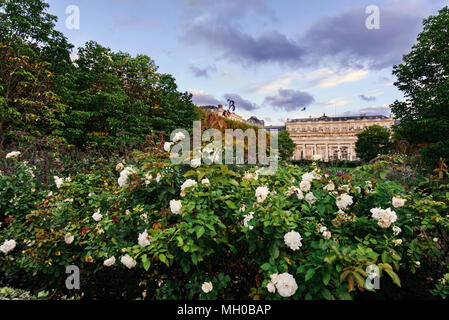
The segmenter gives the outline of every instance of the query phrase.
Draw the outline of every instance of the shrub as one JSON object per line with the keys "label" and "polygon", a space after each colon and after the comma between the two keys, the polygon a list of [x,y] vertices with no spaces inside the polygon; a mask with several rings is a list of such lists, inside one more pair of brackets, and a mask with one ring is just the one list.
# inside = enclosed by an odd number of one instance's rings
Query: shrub
{"label": "shrub", "polygon": [[[429,263],[441,262],[447,249],[446,237],[449,219],[443,214],[449,205],[443,191],[438,195],[421,190],[405,190],[402,185],[386,180],[381,167],[366,165],[340,175],[323,173],[318,167],[302,168],[291,166],[280,167],[275,176],[262,176],[252,169],[252,175],[230,170],[227,166],[203,166],[193,170],[141,153],[121,166],[122,187],[117,182],[120,173],[107,168],[64,178],[52,194],[42,194],[38,202],[28,190],[34,180],[25,163],[17,161],[17,175],[1,175],[0,190],[10,195],[23,194],[19,202],[2,202],[2,216],[14,217],[1,225],[0,244],[13,238],[17,247],[0,255],[2,284],[21,286],[33,291],[49,290],[60,296],[68,293],[64,286],[66,265],[76,265],[82,270],[81,291],[87,297],[118,297],[136,298],[142,295],[149,299],[222,299],[237,298],[350,299],[366,296],[366,268],[370,265],[378,266],[382,293],[386,298],[393,293],[382,291],[384,287],[400,293],[401,279],[410,279]],[[373,219],[372,208],[392,209],[398,218],[392,222]],[[394,208],[391,201],[394,196],[406,200],[405,205]],[[290,290],[276,289],[276,273]],[[443,268],[432,268],[433,275],[436,279],[448,271]],[[212,284],[212,290],[206,293],[201,288],[205,282]]]}

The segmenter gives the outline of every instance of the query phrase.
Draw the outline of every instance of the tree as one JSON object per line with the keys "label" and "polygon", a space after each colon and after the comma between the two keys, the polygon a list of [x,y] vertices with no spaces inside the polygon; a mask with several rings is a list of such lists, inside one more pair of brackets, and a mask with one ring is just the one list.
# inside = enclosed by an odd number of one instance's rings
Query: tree
{"label": "tree", "polygon": [[287,130],[283,130],[278,133],[279,158],[283,160],[290,160],[293,155],[294,150],[296,146],[295,142],[290,138],[290,134]]}
{"label": "tree", "polygon": [[358,134],[357,137],[358,139],[355,144],[356,148],[356,152],[359,158],[364,161],[369,161],[382,154],[386,154],[390,153],[393,149],[394,145],[391,139],[391,135],[390,131],[386,128],[378,125],[374,125],[365,128],[365,130]]}
{"label": "tree", "polygon": [[57,136],[62,135],[63,120],[67,106],[61,101],[58,90],[58,84],[64,81],[62,70],[68,71],[72,66],[69,58],[71,46],[62,34],[54,29],[57,18],[45,12],[49,5],[40,0],[21,0],[9,1],[1,0],[0,5],[2,12],[0,16],[0,147],[6,144],[23,140],[30,140],[50,134]]}
{"label": "tree", "polygon": [[434,166],[440,158],[449,158],[449,44],[449,8],[445,7],[439,11],[439,15],[430,17],[423,22],[424,29],[418,36],[418,42],[412,48],[411,52],[404,56],[402,64],[394,66],[393,73],[397,78],[395,85],[404,93],[405,101],[396,101],[391,105],[391,109],[396,119],[400,120],[400,124],[394,127],[396,134],[400,139],[407,140],[410,144],[421,148],[419,152],[422,156],[425,163]]}

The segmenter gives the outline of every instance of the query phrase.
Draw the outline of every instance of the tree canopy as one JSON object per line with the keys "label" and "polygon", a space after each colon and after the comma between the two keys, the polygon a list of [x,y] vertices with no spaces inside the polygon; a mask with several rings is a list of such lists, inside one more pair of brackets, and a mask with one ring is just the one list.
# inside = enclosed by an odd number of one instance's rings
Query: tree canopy
{"label": "tree canopy", "polygon": [[395,101],[391,107],[396,119],[400,120],[400,124],[395,127],[397,138],[406,140],[413,145],[421,147],[420,153],[424,161],[430,165],[436,164],[440,157],[449,158],[449,32],[449,7],[439,10],[439,14],[424,20],[424,29],[418,36],[417,42],[412,48],[411,52],[404,56],[403,63],[394,67],[393,73],[397,78],[395,85],[405,94],[405,101]]}
{"label": "tree canopy", "polygon": [[55,136],[79,146],[94,145],[110,149],[124,144],[143,143],[147,135],[155,131],[163,131],[167,134],[178,127],[189,127],[198,116],[190,94],[179,92],[175,80],[172,75],[157,73],[158,68],[153,60],[145,55],[132,56],[125,52],[114,52],[93,41],[87,42],[85,46],[78,49],[78,58],[71,62],[70,55],[73,48],[63,34],[54,28],[58,18],[46,12],[49,5],[41,0],[24,0],[8,1],[2,0],[0,4],[2,11],[0,22],[0,148],[13,142],[30,141],[38,137]]}
{"label": "tree canopy", "polygon": [[373,159],[379,155],[386,154],[390,153],[394,146],[393,142],[391,140],[391,135],[390,130],[382,126],[376,125],[371,125],[373,126],[366,127],[364,131],[363,131],[357,135],[358,140],[356,142],[356,152],[359,158],[364,161],[369,161]]}

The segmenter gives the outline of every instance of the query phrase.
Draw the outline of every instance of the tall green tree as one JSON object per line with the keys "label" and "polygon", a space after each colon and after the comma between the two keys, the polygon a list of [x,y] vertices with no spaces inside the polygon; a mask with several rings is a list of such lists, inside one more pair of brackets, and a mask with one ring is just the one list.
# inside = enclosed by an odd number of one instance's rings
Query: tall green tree
{"label": "tall green tree", "polygon": [[292,158],[296,145],[293,140],[292,140],[288,131],[287,130],[283,130],[278,133],[278,135],[279,157],[283,160],[288,160]]}
{"label": "tall green tree", "polygon": [[71,63],[69,58],[71,46],[63,34],[55,30],[56,17],[45,12],[49,5],[40,0],[16,0],[12,1],[0,0],[1,11],[0,16],[0,145],[7,144],[13,141],[28,140],[50,134],[58,136],[62,134],[63,122],[65,111],[67,107],[60,97],[58,88],[65,78],[64,73],[71,69]]}
{"label": "tall green tree", "polygon": [[394,144],[391,139],[391,135],[390,130],[382,126],[376,125],[371,125],[373,126],[366,127],[365,130],[358,134],[357,137],[358,139],[355,144],[357,154],[360,159],[367,162],[373,159],[379,155],[389,154],[394,148]]}
{"label": "tall green tree", "polygon": [[421,147],[420,152],[425,162],[430,165],[435,165],[440,158],[449,158],[449,21],[449,8],[445,7],[440,10],[438,15],[429,17],[423,21],[424,29],[418,36],[417,42],[412,48],[411,52],[404,56],[403,63],[394,67],[393,73],[397,78],[395,85],[405,94],[405,101],[396,101],[391,105],[391,109],[395,116],[401,122],[394,129],[398,138],[407,140],[413,145]]}

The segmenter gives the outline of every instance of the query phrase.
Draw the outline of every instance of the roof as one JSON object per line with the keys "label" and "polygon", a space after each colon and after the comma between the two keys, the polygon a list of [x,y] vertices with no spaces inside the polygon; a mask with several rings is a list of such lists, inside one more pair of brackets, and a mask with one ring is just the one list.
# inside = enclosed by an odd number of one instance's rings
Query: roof
{"label": "roof", "polygon": [[283,126],[265,126],[264,129],[268,130],[272,129],[279,130],[279,131],[286,130],[286,126],[285,125]]}
{"label": "roof", "polygon": [[208,110],[214,110],[219,108],[215,106],[214,106],[200,106],[201,109]]}
{"label": "roof", "polygon": [[325,115],[322,116],[317,118],[310,118],[292,119],[288,119],[287,122],[310,122],[329,121],[333,121],[331,122],[340,121],[361,120],[367,120],[386,119],[390,119],[389,117],[382,115],[363,115],[357,116],[335,117],[329,117]]}

